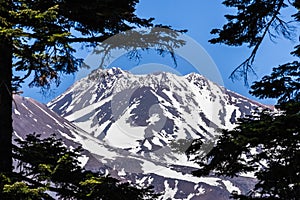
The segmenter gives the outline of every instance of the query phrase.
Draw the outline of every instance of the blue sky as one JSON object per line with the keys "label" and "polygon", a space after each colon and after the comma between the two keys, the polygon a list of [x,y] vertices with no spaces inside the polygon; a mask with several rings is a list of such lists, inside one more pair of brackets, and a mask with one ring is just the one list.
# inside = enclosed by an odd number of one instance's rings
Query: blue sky
{"label": "blue sky", "polygon": [[[212,45],[207,41],[213,37],[210,33],[211,29],[216,28],[220,28],[226,21],[223,15],[234,11],[222,5],[221,1],[211,0],[207,1],[199,0],[191,0],[187,1],[179,0],[141,0],[137,7],[137,14],[141,17],[155,17],[155,23],[169,25],[176,29],[188,29],[186,35],[202,46],[214,62],[219,70],[225,87],[231,90],[239,93],[252,99],[256,99],[248,94],[249,87],[244,86],[243,81],[232,81],[228,78],[231,72],[250,55],[250,50],[244,46],[240,47],[230,47],[218,44]],[[250,77],[250,82],[257,80],[261,77],[270,73],[272,68],[279,65],[292,60],[294,58],[289,55],[295,45],[295,42],[286,40],[279,37],[275,44],[267,39],[266,39],[259,50],[255,61],[254,65],[258,78],[254,76]],[[71,76],[62,76],[62,84],[57,88],[53,87],[49,95],[45,96],[39,93],[39,89],[29,88],[25,84],[22,89],[24,92],[23,96],[29,96],[45,103],[61,93],[65,90],[78,78],[78,74]],[[155,56],[150,59],[147,57],[138,64],[123,58],[112,64],[120,67],[151,63],[159,63],[164,64],[166,58],[159,58]],[[85,50],[78,50],[76,56],[84,58],[90,53]],[[270,104],[274,103],[274,100],[258,100],[264,103]],[[283,15],[290,15],[293,11],[288,9]],[[187,64],[183,60],[182,65]]]}

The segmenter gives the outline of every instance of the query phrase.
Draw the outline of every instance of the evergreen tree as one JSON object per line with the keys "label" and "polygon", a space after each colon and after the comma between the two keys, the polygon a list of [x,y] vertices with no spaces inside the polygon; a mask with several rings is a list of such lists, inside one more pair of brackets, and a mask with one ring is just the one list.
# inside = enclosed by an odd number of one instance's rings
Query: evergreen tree
{"label": "evergreen tree", "polygon": [[[59,75],[63,73],[67,74],[75,72],[82,63],[82,59],[74,57],[75,50],[71,45],[75,43],[81,43],[86,47],[94,47],[101,42],[112,36],[121,32],[130,30],[141,27],[153,27],[152,18],[148,19],[144,19],[140,18],[135,15],[135,8],[139,0],[87,0],[83,1],[79,0],[0,0],[0,7],[0,97],[0,125],[1,129],[0,138],[0,172],[11,172],[12,168],[12,155],[11,151],[12,129],[12,120],[11,116],[12,104],[12,94],[20,84],[28,77],[33,76],[33,79],[30,85],[44,88],[48,88],[51,82],[58,84],[60,83]],[[164,50],[170,50],[172,43],[169,39],[164,47],[163,42],[157,51],[163,55]],[[12,72],[22,72],[22,76]],[[160,35],[156,34],[157,39],[159,40]],[[171,28],[160,25],[158,27]],[[147,50],[147,46],[142,48]]]}
{"label": "evergreen tree", "polygon": [[[199,156],[195,158],[196,162],[200,165],[201,169],[193,173],[197,176],[207,175],[211,173],[232,177],[237,176],[242,173],[254,173],[258,180],[257,184],[249,194],[243,195],[232,194],[235,199],[277,199],[296,200],[300,198],[300,103],[299,99],[300,83],[300,70],[299,63],[294,62],[274,69],[271,76],[266,76],[260,81],[255,83],[252,87],[252,94],[261,97],[275,97],[279,98],[277,108],[281,110],[277,112],[273,112],[266,110],[241,119],[235,129],[230,131],[224,130],[216,145],[213,150],[203,157]],[[196,141],[188,151],[191,154],[197,154],[202,141]]]}
{"label": "evergreen tree", "polygon": [[[243,0],[224,0],[223,3],[226,6],[237,10],[236,14],[230,14],[224,15],[228,22],[220,29],[214,29],[210,32],[218,36],[209,41],[214,44],[219,43],[225,44],[231,46],[237,46],[246,45],[252,50],[250,56],[233,71],[230,76],[231,79],[242,77],[246,85],[248,83],[248,73],[255,72],[252,67],[258,50],[264,39],[270,39],[274,41],[280,36],[292,40],[297,39],[296,30],[296,26],[300,19],[300,3],[296,0],[291,1],[285,0],[261,0],[257,1]],[[290,20],[286,22],[281,14],[288,7],[294,8],[296,13],[292,15]],[[300,54],[300,46],[297,45],[293,54],[299,56]]]}
{"label": "evergreen tree", "polygon": [[[201,140],[195,141],[186,153],[196,155],[195,160],[201,168],[193,173],[197,176],[212,174],[221,175],[232,177],[237,176],[243,173],[254,173],[257,179],[257,183],[251,192],[244,194],[238,194],[235,192],[231,195],[235,199],[280,199],[293,200],[300,199],[300,114],[300,64],[297,60],[273,68],[272,74],[263,77],[261,81],[255,82],[251,88],[250,93],[260,98],[277,98],[278,100],[276,107],[278,110],[274,112],[269,110],[259,111],[251,115],[239,120],[237,127],[233,130],[223,130],[221,136],[212,151],[203,157],[198,153],[202,144]],[[253,49],[250,57],[235,70],[232,75],[237,75],[236,72],[240,72],[245,81],[247,81],[247,74],[251,68],[257,51],[262,41],[268,33],[271,38],[276,38],[278,34],[282,34],[286,37],[290,38],[293,34],[291,26],[280,18],[280,11],[289,5],[296,7],[299,11],[293,15],[296,21],[300,21],[299,1],[290,1],[286,2],[282,0],[262,1],[251,1],[241,0],[239,1],[227,0],[223,2],[226,6],[237,8],[238,12],[236,15],[227,15],[228,23],[221,29],[215,29],[211,32],[220,36],[211,40],[212,43],[223,43],[234,46],[246,44]],[[292,53],[299,58],[300,46],[298,45]]]}
{"label": "evergreen tree", "polygon": [[152,188],[144,188],[124,182],[120,183],[117,179],[107,176],[103,176],[97,172],[88,171],[80,167],[78,159],[81,156],[82,150],[80,146],[71,150],[64,145],[63,141],[58,139],[53,134],[51,137],[42,139],[40,135],[33,134],[28,136],[23,140],[17,140],[18,146],[14,146],[13,153],[17,167],[13,175],[8,176],[2,175],[0,181],[0,199],[14,199],[18,200],[22,199],[26,200],[33,199],[87,199],[112,200],[110,199],[121,200],[131,200],[154,199],[158,196],[152,192]]}

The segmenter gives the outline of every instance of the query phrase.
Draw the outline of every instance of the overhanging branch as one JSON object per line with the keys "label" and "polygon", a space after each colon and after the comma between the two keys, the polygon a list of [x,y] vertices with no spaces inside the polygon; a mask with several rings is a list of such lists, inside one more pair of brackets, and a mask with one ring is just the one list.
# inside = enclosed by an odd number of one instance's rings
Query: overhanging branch
{"label": "overhanging branch", "polygon": [[254,70],[252,66],[256,56],[256,54],[260,46],[266,35],[266,34],[270,32],[270,30],[269,30],[273,22],[278,18],[277,15],[280,14],[280,10],[283,6],[285,1],[281,0],[279,4],[278,5],[277,9],[272,16],[272,17],[268,23],[267,23],[264,31],[262,35],[253,49],[250,56],[242,63],[237,67],[236,67],[230,75],[229,78],[233,80],[237,78],[237,73],[238,73],[243,77],[245,86],[248,86],[248,73],[250,72],[254,74],[256,76],[255,70]]}

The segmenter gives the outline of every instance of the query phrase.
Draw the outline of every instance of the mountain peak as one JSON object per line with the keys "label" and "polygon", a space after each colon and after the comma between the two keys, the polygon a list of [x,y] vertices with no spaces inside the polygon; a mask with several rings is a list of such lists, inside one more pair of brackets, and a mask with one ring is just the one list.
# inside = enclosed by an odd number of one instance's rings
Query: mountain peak
{"label": "mountain peak", "polygon": [[105,69],[99,68],[92,71],[85,79],[93,80],[97,80],[104,79],[108,77],[109,78],[113,77],[117,77],[121,76],[125,74],[128,74],[128,72],[116,67],[112,67],[114,68]]}
{"label": "mountain peak", "polygon": [[188,141],[201,137],[204,141],[209,140],[218,135],[219,128],[230,129],[234,127],[237,119],[249,114],[260,105],[249,101],[241,96],[236,95],[228,91],[223,87],[216,84],[208,80],[203,76],[196,73],[192,73],[185,76],[178,76],[174,74],[166,72],[158,72],[153,74],[141,75],[134,75],[119,68],[113,68],[109,69],[99,69],[92,72],[87,78],[75,83],[71,89],[49,103],[48,106],[60,115],[71,121],[81,128],[88,132],[93,136],[108,143],[114,147],[126,149],[129,151],[141,154],[159,152],[160,154],[165,147],[170,147],[172,142],[182,139]]}

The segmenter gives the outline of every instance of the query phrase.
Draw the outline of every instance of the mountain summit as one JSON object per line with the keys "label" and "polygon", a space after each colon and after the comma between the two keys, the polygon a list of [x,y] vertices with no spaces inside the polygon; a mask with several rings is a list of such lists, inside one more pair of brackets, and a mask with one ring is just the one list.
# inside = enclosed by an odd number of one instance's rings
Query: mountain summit
{"label": "mountain summit", "polygon": [[57,113],[100,140],[104,141],[111,146],[124,149],[134,153],[145,154],[158,152],[158,154],[164,153],[169,155],[168,149],[180,141],[185,144],[180,147],[183,152],[193,139],[202,138],[204,142],[214,140],[218,135],[219,128],[232,129],[237,119],[251,113],[255,108],[264,106],[228,90],[208,80],[200,74],[193,73],[185,76],[179,76],[165,72],[157,72],[152,74],[142,75],[135,75],[117,68],[112,68],[104,70],[99,69],[92,72],[88,77],[84,78],[77,82],[64,93],[60,96],[49,103],[48,107]]}

